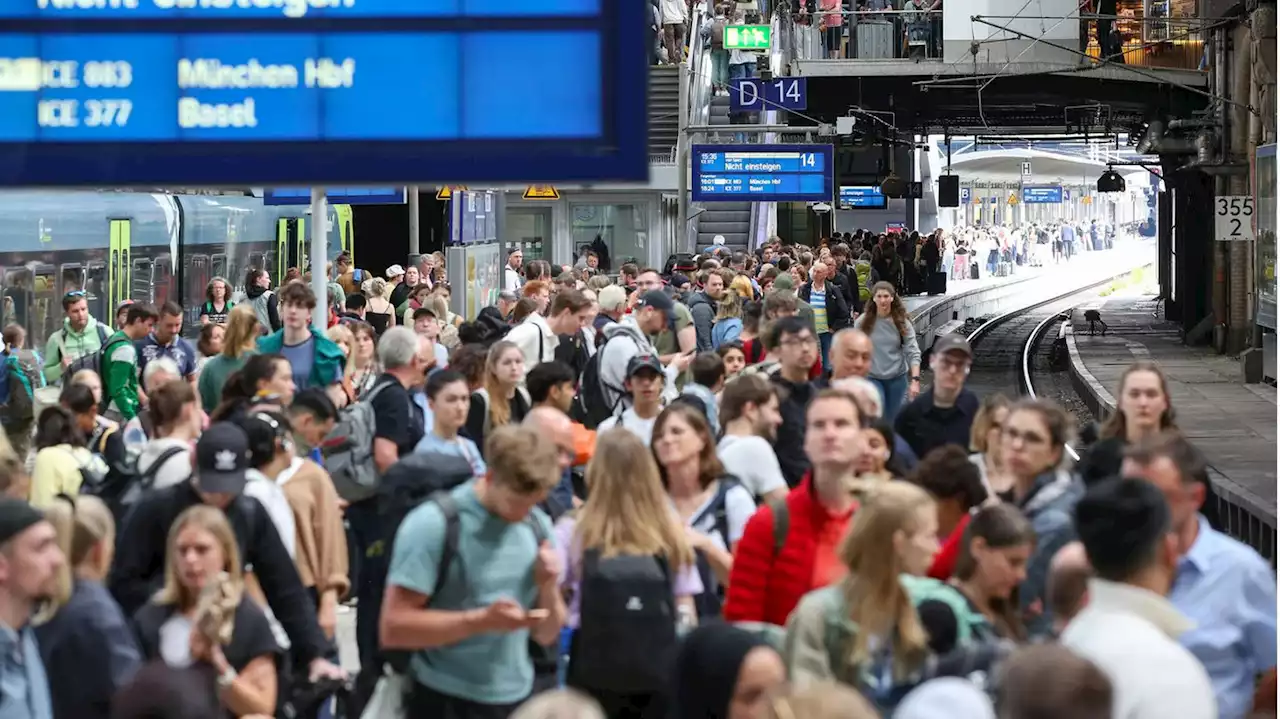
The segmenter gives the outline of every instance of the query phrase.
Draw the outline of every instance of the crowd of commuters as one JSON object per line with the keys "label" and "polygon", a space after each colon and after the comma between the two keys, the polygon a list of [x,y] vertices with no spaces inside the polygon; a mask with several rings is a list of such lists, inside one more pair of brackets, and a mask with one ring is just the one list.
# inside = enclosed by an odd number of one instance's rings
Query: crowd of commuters
{"label": "crowd of commuters", "polygon": [[[1204,459],[1178,430],[1162,369],[1147,361],[1130,367],[1116,393],[1120,409],[1074,466],[1063,448],[1075,438],[1070,414],[1051,401],[979,397],[965,385],[975,350],[959,335],[944,335],[923,352],[901,299],[942,269],[947,235],[887,237],[858,231],[809,248],[771,241],[757,251],[674,255],[663,272],[621,261],[616,278],[603,272],[598,250],[561,269],[511,253],[499,302],[463,319],[450,313],[442,259],[431,255],[373,278],[340,257],[323,300],[300,278],[271,291],[267,273],[249,272],[242,302],[211,288],[200,347],[181,339],[181,309],[130,304],[94,351],[66,352],[45,376],[61,394],[0,447],[0,719],[183,716],[306,716],[431,717],[793,719],[800,717],[1241,718],[1275,711],[1276,578],[1267,560],[1221,532]],[[335,634],[342,612],[354,612],[360,675],[348,679],[336,664]],[[331,306],[331,327],[310,325],[318,300]],[[63,300],[69,320],[88,315],[74,293]],[[4,330],[11,352],[21,347],[21,332]],[[343,705],[315,700],[341,693]]]}

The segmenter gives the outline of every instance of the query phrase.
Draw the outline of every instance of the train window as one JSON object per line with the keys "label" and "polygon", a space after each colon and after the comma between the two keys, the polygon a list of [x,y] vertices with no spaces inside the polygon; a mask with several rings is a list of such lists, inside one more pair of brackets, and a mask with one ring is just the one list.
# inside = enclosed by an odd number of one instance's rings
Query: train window
{"label": "train window", "polygon": [[41,346],[62,324],[63,313],[61,303],[63,293],[58,290],[58,271],[53,265],[41,264],[36,266],[34,273],[33,298],[34,300],[30,309],[28,329],[29,333],[38,337],[38,341],[33,341],[32,346]]}
{"label": "train window", "polygon": [[35,336],[33,327],[30,321],[30,312],[33,301],[33,275],[27,268],[7,269],[4,274],[3,306],[2,310],[3,324],[17,323],[32,330],[28,341],[30,347],[43,347],[44,338]]}
{"label": "train window", "polygon": [[85,273],[85,286],[89,299],[89,307],[91,315],[102,322],[113,325],[115,308],[108,305],[110,300],[107,290],[108,281],[105,263],[99,261],[89,263]]}
{"label": "train window", "polygon": [[235,282],[229,275],[229,263],[225,254],[215,254],[210,257],[210,281],[215,277],[221,277],[229,283]]}
{"label": "train window", "polygon": [[151,259],[143,257],[133,261],[131,275],[133,284],[130,290],[130,298],[136,302],[153,303],[154,299],[153,290],[153,270],[154,264]]}
{"label": "train window", "polygon": [[175,298],[176,294],[173,285],[173,267],[171,255],[166,253],[157,256],[153,264],[152,277],[153,297],[151,301],[157,308],[165,302]]}
{"label": "train window", "polygon": [[84,270],[79,263],[65,263],[61,265],[61,291],[63,294],[78,290],[85,290],[85,275]]}

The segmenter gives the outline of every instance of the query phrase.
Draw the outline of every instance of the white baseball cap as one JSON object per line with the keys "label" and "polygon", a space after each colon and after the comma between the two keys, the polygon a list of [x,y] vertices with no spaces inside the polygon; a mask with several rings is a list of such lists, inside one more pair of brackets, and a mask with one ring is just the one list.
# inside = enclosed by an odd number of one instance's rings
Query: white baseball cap
{"label": "white baseball cap", "polygon": [[388,267],[385,274],[388,279],[394,279],[394,278],[405,274],[404,268],[398,264],[393,264],[392,266]]}

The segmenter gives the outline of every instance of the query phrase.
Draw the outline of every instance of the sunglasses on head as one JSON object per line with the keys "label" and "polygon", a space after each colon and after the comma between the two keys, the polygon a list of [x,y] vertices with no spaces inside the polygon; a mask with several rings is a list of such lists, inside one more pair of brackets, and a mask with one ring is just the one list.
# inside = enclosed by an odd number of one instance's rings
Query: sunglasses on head
{"label": "sunglasses on head", "polygon": [[84,290],[74,290],[68,292],[63,296],[66,298],[81,298],[87,296],[87,292]]}

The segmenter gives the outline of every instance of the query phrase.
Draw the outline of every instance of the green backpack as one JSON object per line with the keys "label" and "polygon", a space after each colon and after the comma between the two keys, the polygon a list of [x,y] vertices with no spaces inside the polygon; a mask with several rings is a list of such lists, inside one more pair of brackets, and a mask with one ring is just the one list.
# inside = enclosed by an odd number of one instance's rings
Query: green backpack
{"label": "green backpack", "polygon": [[[870,299],[871,295],[869,284],[871,273],[871,266],[869,262],[859,261],[854,264],[855,273],[858,285],[859,301],[864,305]],[[863,306],[859,306],[856,310],[861,311]]]}

